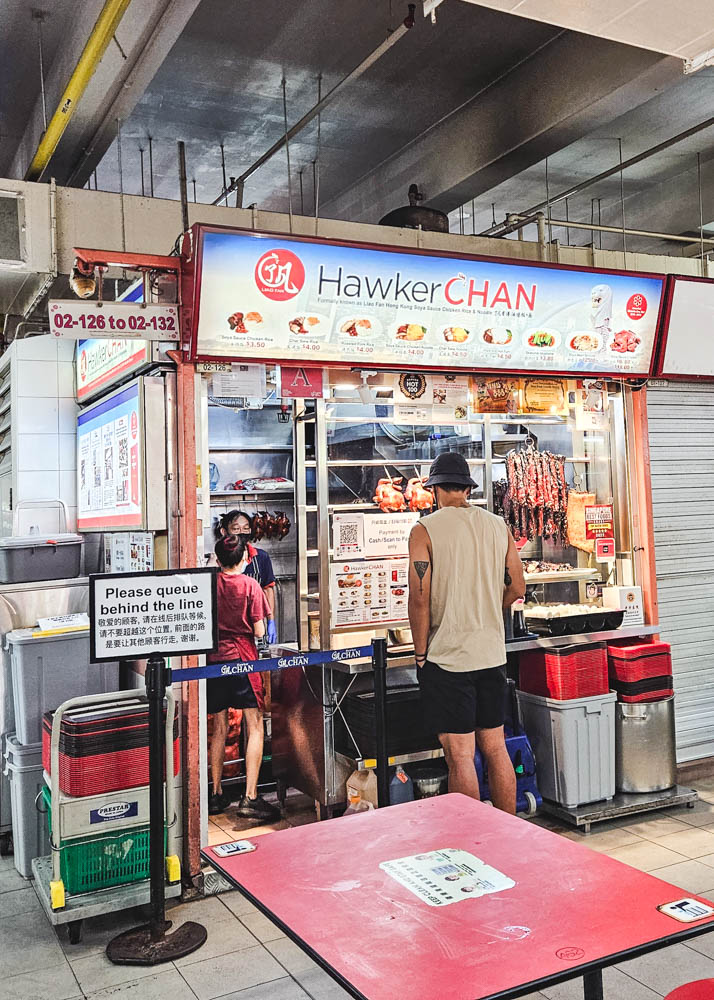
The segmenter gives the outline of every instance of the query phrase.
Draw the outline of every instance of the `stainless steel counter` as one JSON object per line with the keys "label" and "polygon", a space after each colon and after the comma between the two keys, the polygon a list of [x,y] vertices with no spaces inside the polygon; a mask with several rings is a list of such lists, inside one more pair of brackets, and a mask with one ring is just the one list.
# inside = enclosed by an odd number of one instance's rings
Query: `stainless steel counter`
{"label": "stainless steel counter", "polygon": [[[507,653],[539,649],[551,649],[569,645],[587,645],[597,642],[650,636],[659,633],[661,625],[643,625],[623,627],[615,630],[556,637],[542,637],[510,640],[507,644]],[[409,646],[389,647],[387,665],[388,669],[409,667],[414,665],[413,647]],[[349,674],[357,674],[370,672],[372,667],[370,658],[336,663],[330,669]],[[288,651],[288,647],[281,647],[281,651]],[[296,652],[293,647],[290,652]]]}

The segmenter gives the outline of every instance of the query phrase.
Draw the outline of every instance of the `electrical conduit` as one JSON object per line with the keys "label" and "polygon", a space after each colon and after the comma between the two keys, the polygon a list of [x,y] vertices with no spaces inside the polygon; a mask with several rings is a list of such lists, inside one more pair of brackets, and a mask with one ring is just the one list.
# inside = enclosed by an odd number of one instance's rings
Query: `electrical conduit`
{"label": "electrical conduit", "polygon": [[131,0],[106,0],[104,5],[64,91],[57,107],[40,142],[25,176],[26,180],[37,181],[41,179],[82,96],[106,50]]}

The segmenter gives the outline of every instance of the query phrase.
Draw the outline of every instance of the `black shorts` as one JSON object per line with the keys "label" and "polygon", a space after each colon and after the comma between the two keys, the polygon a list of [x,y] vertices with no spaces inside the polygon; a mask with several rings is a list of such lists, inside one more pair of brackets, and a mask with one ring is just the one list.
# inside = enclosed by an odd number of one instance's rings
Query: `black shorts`
{"label": "black shorts", "polygon": [[428,660],[417,672],[421,694],[425,725],[429,732],[436,735],[452,733],[457,734],[467,734],[479,729],[494,729],[504,725],[507,711],[507,683],[503,667],[463,672],[446,671]]}
{"label": "black shorts", "polygon": [[253,687],[247,675],[237,675],[221,678],[207,678],[206,683],[206,706],[207,714],[214,714],[229,708],[234,708],[238,709],[259,707]]}

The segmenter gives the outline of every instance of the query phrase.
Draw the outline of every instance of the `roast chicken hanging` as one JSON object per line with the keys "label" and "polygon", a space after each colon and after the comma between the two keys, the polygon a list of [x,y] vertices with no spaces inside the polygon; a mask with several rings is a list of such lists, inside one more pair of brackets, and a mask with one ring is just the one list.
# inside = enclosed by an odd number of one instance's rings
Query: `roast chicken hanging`
{"label": "roast chicken hanging", "polygon": [[405,497],[400,484],[403,482],[403,477],[388,477],[379,480],[373,498],[373,502],[377,504],[384,513],[394,513],[404,511],[406,507]]}
{"label": "roast chicken hanging", "polygon": [[433,490],[424,486],[425,482],[428,477],[414,477],[409,480],[405,491],[405,495],[410,511],[415,512],[428,511],[433,508],[435,501]]}

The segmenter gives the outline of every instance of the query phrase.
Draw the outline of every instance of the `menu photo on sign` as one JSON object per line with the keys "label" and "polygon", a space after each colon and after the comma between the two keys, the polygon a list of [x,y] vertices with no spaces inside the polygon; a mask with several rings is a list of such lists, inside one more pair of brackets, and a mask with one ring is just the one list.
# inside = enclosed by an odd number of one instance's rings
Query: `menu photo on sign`
{"label": "menu photo on sign", "polygon": [[330,568],[331,614],[333,626],[384,623],[407,620],[408,614],[408,559],[386,559],[345,562],[333,562]]}
{"label": "menu photo on sign", "polygon": [[[485,258],[452,256],[277,235],[199,226],[197,236],[200,279],[191,348],[192,360],[220,360],[227,357],[294,363],[296,359],[315,366],[335,362],[366,366],[373,364],[409,371],[441,367],[542,374],[650,375],[664,282],[663,276],[613,271],[590,270]],[[431,398],[413,398],[414,408],[433,405]]]}
{"label": "menu photo on sign", "polygon": [[90,617],[90,662],[145,658],[153,654],[177,656],[213,652],[218,646],[217,610],[216,605],[217,571],[211,568],[132,573],[91,575],[89,579]]}

